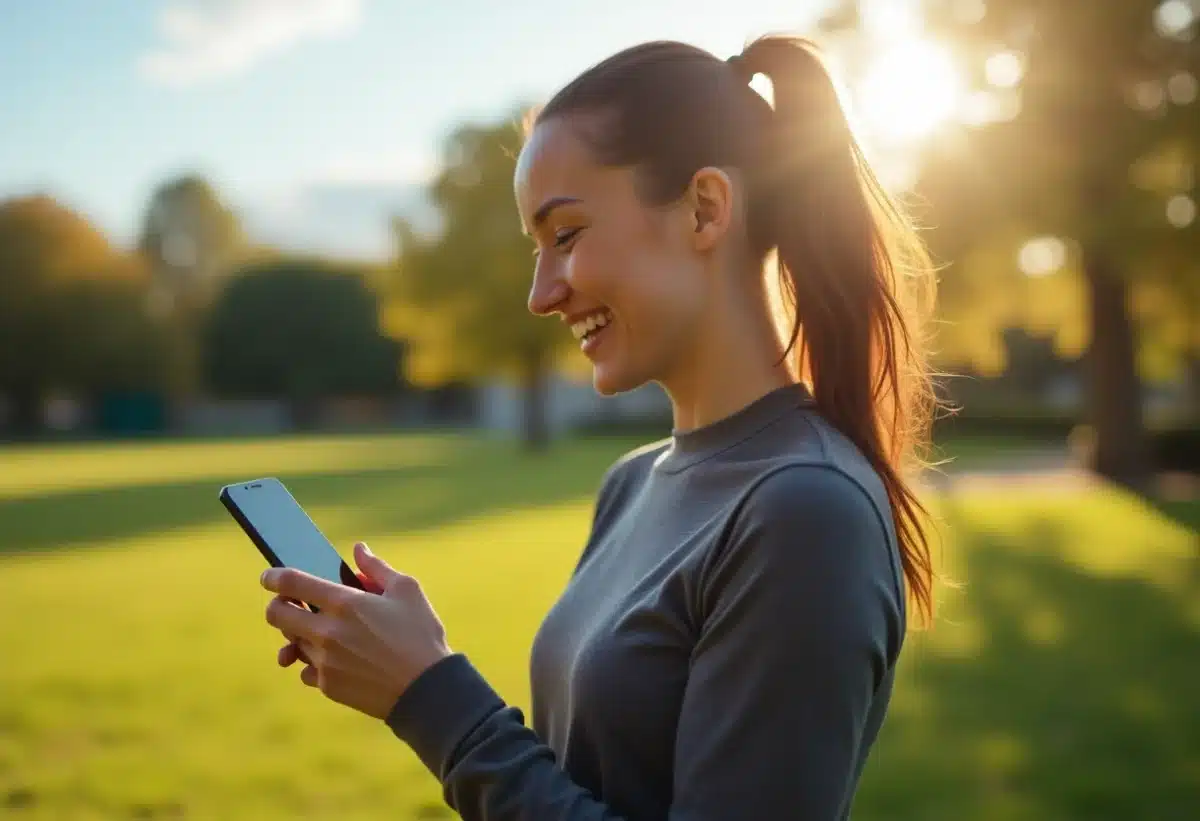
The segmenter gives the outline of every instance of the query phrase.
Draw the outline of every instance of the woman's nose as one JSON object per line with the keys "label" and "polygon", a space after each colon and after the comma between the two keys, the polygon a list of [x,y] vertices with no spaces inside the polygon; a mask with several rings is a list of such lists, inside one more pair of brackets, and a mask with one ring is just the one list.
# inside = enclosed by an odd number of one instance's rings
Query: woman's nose
{"label": "woman's nose", "polygon": [[570,288],[559,276],[548,270],[543,270],[540,265],[535,271],[534,278],[527,304],[531,313],[538,316],[545,316],[554,312],[557,307],[566,301],[570,294]]}

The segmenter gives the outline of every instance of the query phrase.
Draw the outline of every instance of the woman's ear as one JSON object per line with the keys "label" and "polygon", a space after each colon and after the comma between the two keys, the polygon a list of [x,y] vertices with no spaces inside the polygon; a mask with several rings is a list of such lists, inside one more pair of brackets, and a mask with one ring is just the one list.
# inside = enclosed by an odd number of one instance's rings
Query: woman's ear
{"label": "woman's ear", "polygon": [[697,251],[709,251],[716,247],[729,231],[733,223],[734,185],[730,175],[719,168],[706,167],[698,170],[693,176],[687,194],[687,202],[692,215],[693,231],[693,245]]}

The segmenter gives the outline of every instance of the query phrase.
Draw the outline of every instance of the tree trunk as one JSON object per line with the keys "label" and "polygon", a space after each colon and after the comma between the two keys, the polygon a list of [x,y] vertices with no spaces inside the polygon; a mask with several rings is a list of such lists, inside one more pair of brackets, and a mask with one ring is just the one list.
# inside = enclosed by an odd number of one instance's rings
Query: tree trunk
{"label": "tree trunk", "polygon": [[1193,351],[1189,356],[1185,378],[1187,382],[1185,396],[1188,410],[1185,417],[1189,420],[1200,420],[1200,355]]}
{"label": "tree trunk", "polygon": [[524,445],[531,450],[543,450],[549,445],[549,432],[547,408],[548,394],[548,370],[545,359],[541,354],[532,354],[527,358],[523,378],[523,417],[522,432]]}
{"label": "tree trunk", "polygon": [[1087,356],[1089,417],[1094,428],[1095,442],[1092,467],[1100,476],[1139,491],[1146,489],[1151,474],[1143,419],[1141,387],[1136,368],[1136,331],[1130,309],[1130,289],[1128,283],[1105,253],[1096,249],[1084,249],[1083,266],[1088,289],[1091,315],[1091,341]]}
{"label": "tree trunk", "polygon": [[[1188,335],[1185,342],[1185,398],[1186,406],[1185,417],[1189,422],[1193,420],[1200,421],[1200,335],[1200,287],[1196,287],[1188,296]],[[1194,273],[1200,278],[1200,270]]]}
{"label": "tree trunk", "polygon": [[11,430],[19,438],[31,437],[41,432],[43,427],[43,412],[41,391],[31,386],[17,386],[10,390],[9,397],[11,404]]}

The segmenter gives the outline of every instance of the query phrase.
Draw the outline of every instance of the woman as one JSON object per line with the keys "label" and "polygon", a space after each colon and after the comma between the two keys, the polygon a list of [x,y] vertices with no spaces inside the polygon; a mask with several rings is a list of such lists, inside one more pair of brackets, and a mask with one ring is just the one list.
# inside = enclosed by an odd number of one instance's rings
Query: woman
{"label": "woman", "polygon": [[[674,403],[674,435],[617,461],[603,480],[588,541],[570,582],[537,634],[532,655],[532,728],[498,696],[465,656],[450,651],[441,623],[414,582],[357,545],[355,559],[378,596],[286,571],[268,570],[263,584],[280,595],[268,607],[267,620],[292,640],[280,653],[280,664],[308,660],[302,679],[331,698],[385,721],[441,781],[448,803],[468,821],[835,819],[847,817],[857,781],[887,709],[911,599],[929,616],[932,574],[919,503],[904,478],[904,465],[925,423],[931,395],[908,286],[929,280],[923,249],[867,168],[818,53],[804,40],[768,36],[727,62],[681,43],[650,43],[621,52],[572,81],[537,114],[517,163],[517,208],[537,250],[529,307],[535,314],[563,318],[593,364],[595,388],[606,395],[657,381]],[[772,301],[764,270],[777,260],[783,298]],[[756,73],[772,80],[774,106],[747,85]],[[289,598],[315,602],[320,615],[290,605]],[[788,326],[777,325],[772,304],[782,306]]]}

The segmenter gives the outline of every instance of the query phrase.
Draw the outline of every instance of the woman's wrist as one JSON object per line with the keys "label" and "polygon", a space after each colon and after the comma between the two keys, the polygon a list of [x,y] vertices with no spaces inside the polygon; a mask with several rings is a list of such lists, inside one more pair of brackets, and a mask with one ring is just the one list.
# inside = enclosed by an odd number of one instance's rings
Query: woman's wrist
{"label": "woman's wrist", "polygon": [[464,739],[489,716],[505,707],[505,703],[463,653],[453,653],[432,664],[411,683],[397,700],[385,719],[387,725],[398,738],[408,744],[431,772],[441,780],[452,764],[452,758]]}

